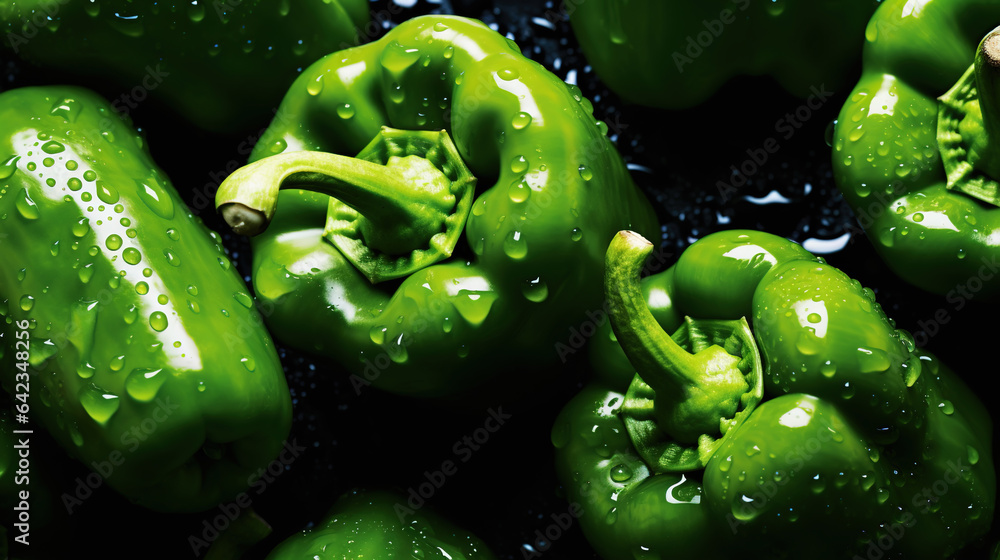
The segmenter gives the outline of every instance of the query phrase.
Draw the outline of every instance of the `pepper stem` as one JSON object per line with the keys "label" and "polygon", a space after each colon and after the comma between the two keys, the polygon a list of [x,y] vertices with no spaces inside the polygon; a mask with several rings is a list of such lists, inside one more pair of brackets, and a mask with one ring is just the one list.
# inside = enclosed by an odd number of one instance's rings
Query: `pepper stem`
{"label": "pepper stem", "polygon": [[995,178],[1000,177],[1000,105],[1000,46],[1000,26],[989,33],[981,42],[975,56],[974,68],[983,128],[985,135],[983,146],[979,148],[980,166],[988,175]]}
{"label": "pepper stem", "polygon": [[695,444],[702,435],[716,436],[723,433],[722,427],[726,420],[734,417],[750,388],[739,366],[742,358],[730,354],[723,348],[714,344],[694,354],[689,353],[676,343],[659,325],[646,305],[639,281],[639,275],[645,261],[653,248],[651,243],[634,232],[621,231],[612,240],[606,256],[605,290],[609,299],[611,324],[619,342],[638,374],[655,392],[654,414],[659,428],[678,442]]}
{"label": "pepper stem", "polygon": [[444,220],[455,203],[455,196],[449,192],[447,178],[424,160],[414,156],[393,160],[391,164],[385,165],[325,152],[300,151],[281,154],[263,159],[239,169],[224,181],[218,190],[225,201],[219,207],[228,224],[239,234],[256,235],[266,228],[274,215],[279,189],[301,189],[328,195],[357,210],[377,229],[384,231],[404,229],[410,232],[393,231],[393,236],[376,236],[384,244],[378,249],[388,253],[399,253],[413,250],[414,236],[421,236],[425,239],[442,230]]}
{"label": "pepper stem", "polygon": [[232,229],[238,234],[256,235],[264,231],[274,216],[280,190],[297,189],[313,191],[331,197],[325,234],[352,263],[373,282],[404,276],[452,254],[471,208],[475,180],[445,131],[401,131],[384,127],[377,136],[356,158],[316,151],[298,151],[274,155],[242,167],[225,179],[216,194],[216,206]]}

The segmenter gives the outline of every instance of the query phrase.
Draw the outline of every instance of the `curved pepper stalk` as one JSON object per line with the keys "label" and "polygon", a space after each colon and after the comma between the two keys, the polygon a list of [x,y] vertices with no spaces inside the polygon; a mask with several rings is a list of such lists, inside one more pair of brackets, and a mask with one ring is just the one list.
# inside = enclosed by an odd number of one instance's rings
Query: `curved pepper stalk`
{"label": "curved pepper stalk", "polygon": [[611,243],[607,255],[606,289],[610,305],[610,318],[616,337],[638,373],[629,387],[622,410],[633,444],[656,472],[694,470],[704,466],[727,434],[745,420],[763,396],[763,370],[755,342],[745,318],[734,321],[697,321],[688,317],[672,337],[665,333],[647,307],[639,283],[639,273],[653,245],[634,232],[625,231],[618,234]]}
{"label": "curved pepper stalk", "polygon": [[354,158],[323,152],[289,152],[252,163],[236,171],[221,184],[216,196],[216,206],[236,233],[254,236],[264,231],[274,215],[280,189],[303,189],[331,196],[324,235],[372,284],[404,276],[451,256],[471,210],[476,180],[462,160],[446,131],[404,131],[383,127],[371,143]]}

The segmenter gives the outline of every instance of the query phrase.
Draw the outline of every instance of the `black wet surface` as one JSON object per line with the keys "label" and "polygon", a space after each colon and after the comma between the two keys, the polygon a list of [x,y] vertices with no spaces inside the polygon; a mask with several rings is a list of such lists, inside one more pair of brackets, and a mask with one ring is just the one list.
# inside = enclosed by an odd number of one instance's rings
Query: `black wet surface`
{"label": "black wet surface", "polygon": [[[372,1],[372,14],[391,23],[429,12],[452,13],[479,18],[518,43],[525,54],[579,87],[594,104],[596,117],[608,123],[612,137],[664,224],[662,244],[673,260],[692,241],[714,231],[737,228],[761,229],[828,252],[821,256],[874,290],[880,303],[899,327],[916,332],[937,325],[927,345],[988,400],[993,372],[996,305],[974,300],[962,309],[902,283],[884,267],[833,184],[827,134],[848,91],[837,91],[788,138],[776,131],[776,124],[803,104],[765,78],[738,78],[702,106],[683,112],[654,111],[625,104],[605,88],[584,61],[567,23],[550,3],[507,0],[398,1]],[[528,394],[455,406],[398,397],[368,387],[358,394],[337,365],[278,346],[295,405],[292,436],[305,450],[259,492],[249,491],[255,511],[273,525],[273,534],[250,552],[248,558],[261,558],[282,539],[321,517],[338,495],[352,487],[416,488],[446,460],[455,460],[459,468],[427,501],[429,506],[479,535],[500,558],[523,558],[523,548],[568,508],[555,477],[549,430],[560,409],[588,379],[587,365],[580,360],[555,373],[549,386],[532,388]],[[187,537],[200,535],[220,510],[185,516],[156,514],[134,507],[107,487],[100,487],[77,508],[68,525],[39,537],[31,552],[51,544],[58,551],[115,558],[194,558]],[[187,127],[151,100],[137,107],[130,116],[146,133],[154,156],[181,194],[213,230],[226,232],[223,222],[204,204],[228,170],[246,159],[245,147],[265,124],[231,136],[212,136]],[[54,444],[39,437],[37,461],[50,461],[64,469],[55,476],[55,496],[73,489],[89,472],[81,465],[68,462]],[[575,524],[541,554],[543,558],[587,559],[596,557]],[[0,60],[5,72],[2,89],[60,81],[58,77],[10,61],[8,52]],[[722,197],[717,183],[732,180],[731,165],[739,169],[771,137],[779,145],[744,183]],[[492,407],[512,417],[477,450],[466,454],[463,439],[482,427]],[[233,262],[248,280],[250,255],[247,239],[223,234]],[[949,321],[938,325],[933,318],[943,308]],[[981,549],[967,557],[986,557]]]}

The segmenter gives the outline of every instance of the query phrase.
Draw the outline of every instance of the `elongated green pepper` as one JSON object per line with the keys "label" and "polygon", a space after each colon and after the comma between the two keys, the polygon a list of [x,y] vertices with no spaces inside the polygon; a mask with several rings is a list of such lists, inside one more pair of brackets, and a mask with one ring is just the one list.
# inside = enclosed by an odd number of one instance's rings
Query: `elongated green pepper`
{"label": "elongated green pepper", "polygon": [[[611,559],[668,554],[675,558],[729,558],[741,553],[770,558],[830,558],[940,559],[950,557],[986,533],[992,523],[996,487],[989,413],[958,377],[931,355],[915,348],[910,334],[894,328],[869,290],[790,241],[759,232],[733,231],[709,235],[690,246],[671,269],[640,284],[637,274],[652,246],[634,234],[623,232],[609,247],[607,281],[613,329],[620,347],[595,350],[596,365],[630,360],[637,373],[626,387],[621,376],[606,375],[583,390],[561,413],[552,431],[558,472],[570,500],[581,504],[583,532],[603,558]],[[685,317],[671,338],[662,329],[678,327],[678,317]],[[688,421],[679,427],[671,421],[679,417]],[[752,338],[742,335],[752,324]]]}
{"label": "elongated green pepper", "polygon": [[862,44],[856,37],[879,2],[873,0],[832,1],[828,0],[780,0],[776,1],[724,0],[689,2],[661,0],[571,0],[563,4],[581,48],[600,78],[623,99],[646,106],[678,110],[702,103],[727,81],[738,75],[771,75],[787,90],[803,98],[820,86],[837,90],[846,81]]}
{"label": "elongated green pepper", "polygon": [[267,556],[267,560],[297,560],[307,558],[317,560],[361,560],[371,558],[415,558],[431,560],[491,560],[495,557],[476,536],[455,527],[448,521],[431,512],[421,511],[404,521],[395,510],[406,498],[389,492],[353,492],[344,495],[332,508],[323,522],[285,540]]}
{"label": "elongated green pepper", "polygon": [[[17,89],[0,94],[0,262],[0,309],[3,344],[3,385],[17,404],[31,404],[27,416],[48,430],[69,454],[101,473],[109,485],[136,502],[156,510],[191,511],[209,508],[246,487],[252,474],[275,457],[289,431],[291,402],[277,354],[245,287],[223,250],[219,238],[192,216],[150,156],[141,136],[116,117],[108,103],[85,89],[63,87]],[[67,508],[79,506],[77,497],[63,496]]]}
{"label": "elongated green pepper", "polygon": [[352,372],[356,388],[370,384],[402,394],[452,395],[530,364],[541,367],[556,360],[555,345],[589,309],[600,309],[604,246],[624,223],[651,236],[657,232],[653,210],[631,180],[624,164],[581,93],[521,54],[515,44],[482,24],[465,18],[427,16],[406,21],[375,43],[332,54],[305,70],[289,91],[275,119],[251,155],[253,163],[230,176],[220,187],[215,201],[235,230],[254,234],[254,290],[275,311],[267,318],[273,333],[289,345],[336,358]]}
{"label": "elongated green pepper", "polygon": [[358,44],[360,30],[368,23],[368,3],[363,0],[320,0],[271,2],[260,0],[133,2],[129,0],[13,0],[0,3],[0,24],[5,46],[29,62],[115,97],[111,105],[119,112],[130,112],[151,97],[161,100],[198,127],[215,131],[240,131],[270,116],[286,87],[301,69],[331,51]]}
{"label": "elongated green pepper", "polygon": [[923,289],[946,296],[953,303],[975,298],[994,299],[1000,296],[998,232],[1000,196],[997,140],[1000,112],[995,93],[998,75],[996,42],[982,41],[1000,19],[1000,3],[978,0],[934,0],[917,4],[901,0],[886,0],[872,18],[866,32],[863,75],[838,116],[832,155],[835,180],[878,253],[898,276]]}

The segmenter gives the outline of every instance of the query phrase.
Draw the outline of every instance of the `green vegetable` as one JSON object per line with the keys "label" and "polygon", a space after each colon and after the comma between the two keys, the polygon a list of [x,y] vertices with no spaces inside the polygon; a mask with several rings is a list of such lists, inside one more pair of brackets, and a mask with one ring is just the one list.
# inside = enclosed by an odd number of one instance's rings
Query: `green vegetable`
{"label": "green vegetable", "polygon": [[805,98],[816,88],[832,88],[835,92],[843,85],[852,69],[861,45],[857,39],[878,3],[874,0],[814,1],[781,0],[777,1],[717,0],[706,2],[686,2],[655,0],[574,0],[564,5],[581,48],[598,75],[611,89],[625,100],[647,106],[669,109],[687,108],[702,103],[727,81],[738,75],[771,75],[790,93]]}
{"label": "green vegetable", "polygon": [[336,503],[322,523],[286,539],[267,556],[267,560],[361,560],[371,558],[416,558],[430,560],[491,560],[495,557],[476,536],[455,527],[448,521],[432,513],[421,510],[412,516],[397,514],[406,497],[387,492],[354,492],[345,495]]}
{"label": "green vegetable", "polygon": [[1000,217],[997,181],[1000,176],[996,151],[1000,107],[993,92],[998,75],[996,37],[983,41],[977,55],[976,46],[1000,18],[1000,4],[963,0],[940,0],[916,4],[899,0],[886,0],[867,27],[863,75],[838,117],[833,154],[834,178],[874,246],[890,268],[908,282],[933,293],[944,294],[956,305],[971,298],[996,299],[1000,294],[1000,282],[994,279],[998,270],[996,238]]}
{"label": "green vegetable", "polygon": [[264,232],[254,237],[253,281],[257,297],[274,311],[267,318],[272,332],[290,346],[334,357],[351,371],[356,389],[369,384],[398,393],[421,395],[458,394],[489,379],[553,362],[558,356],[555,346],[588,311],[601,308],[600,278],[605,245],[624,224],[650,235],[658,233],[653,210],[632,182],[624,164],[580,92],[522,55],[514,44],[481,23],[460,17],[426,16],[404,22],[375,43],[332,54],[305,70],[289,91],[276,118],[251,155],[253,163],[230,176],[219,188],[215,202],[236,231]]}
{"label": "green vegetable", "polygon": [[[606,373],[586,388],[561,413],[552,431],[558,472],[570,500],[582,506],[581,528],[604,559],[631,559],[640,554],[690,558],[732,558],[736,553],[765,558],[843,558],[938,559],[949,557],[987,532],[992,521],[996,488],[991,446],[992,422],[984,406],[956,375],[931,355],[915,348],[911,335],[893,327],[870,291],[793,243],[765,233],[736,230],[709,235],[690,246],[672,268],[639,284],[638,273],[652,246],[634,233],[622,232],[609,247],[607,283],[613,330],[621,347],[594,350],[595,366],[629,360],[638,372],[626,388],[620,375]],[[739,333],[750,317],[754,335],[749,341]],[[756,392],[758,371],[763,373],[763,396]],[[686,317],[672,338],[662,330],[676,328],[680,317]],[[668,421],[679,416],[690,421],[680,426]]]}
{"label": "green vegetable", "polygon": [[284,91],[303,67],[332,51],[359,43],[358,31],[368,23],[368,3],[364,0],[318,0],[269,2],[261,0],[134,2],[127,0],[13,0],[0,4],[0,23],[5,45],[24,59],[60,75],[59,81],[70,81],[98,89],[113,98],[112,107],[127,114],[150,98],[160,99],[193,124],[212,131],[241,131],[271,116]]}
{"label": "green vegetable", "polygon": [[[108,484],[130,499],[158,511],[193,511],[207,509],[246,488],[251,475],[279,454],[290,427],[291,401],[277,354],[244,284],[222,249],[221,238],[195,219],[153,161],[141,136],[117,117],[107,102],[87,90],[65,87],[13,89],[0,95],[0,258],[0,296],[2,381],[17,407],[27,402],[29,420],[47,429],[69,454],[96,470]],[[62,500],[70,510],[80,505],[79,493],[70,492]]]}

